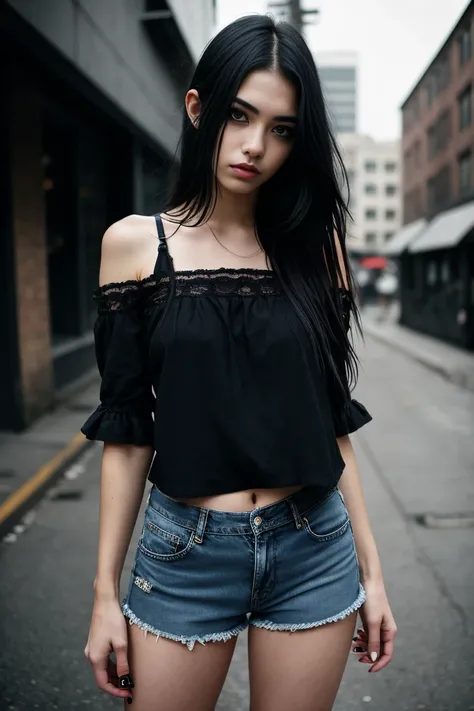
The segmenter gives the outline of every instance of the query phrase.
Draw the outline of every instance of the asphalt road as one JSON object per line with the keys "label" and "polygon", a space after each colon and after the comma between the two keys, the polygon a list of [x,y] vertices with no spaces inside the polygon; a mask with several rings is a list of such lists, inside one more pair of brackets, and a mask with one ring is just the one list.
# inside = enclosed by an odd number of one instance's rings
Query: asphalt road
{"label": "asphalt road", "polygon": [[[357,393],[374,415],[374,421],[354,437],[369,511],[383,563],[387,588],[399,629],[396,657],[389,668],[377,675],[370,675],[353,660],[349,661],[334,711],[373,709],[380,711],[467,711],[474,708],[474,528],[468,525],[474,515],[474,393],[459,389],[401,354],[369,340],[364,354],[364,367]],[[98,693],[83,654],[89,622],[96,550],[101,447],[93,447],[64,483],[38,506],[26,528],[0,545],[0,707],[1,711],[68,710],[90,707],[96,711],[122,708],[121,704]],[[232,666],[218,705],[219,711],[242,711],[249,708],[244,634],[238,643]],[[435,527],[421,526],[425,514]]]}

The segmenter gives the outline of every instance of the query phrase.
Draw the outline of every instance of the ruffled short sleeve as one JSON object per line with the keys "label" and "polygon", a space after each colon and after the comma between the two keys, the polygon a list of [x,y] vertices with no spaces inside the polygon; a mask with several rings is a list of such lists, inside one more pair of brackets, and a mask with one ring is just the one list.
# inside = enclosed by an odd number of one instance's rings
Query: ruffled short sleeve
{"label": "ruffled short sleeve", "polygon": [[100,404],[87,420],[81,429],[88,439],[120,444],[131,444],[139,446],[153,445],[153,414],[155,403],[147,359],[146,339],[142,313],[142,290],[138,280],[104,285],[93,294],[99,309],[94,327],[95,347],[97,363],[101,377]]}
{"label": "ruffled short sleeve", "polygon": [[[341,437],[353,433],[372,420],[372,417],[363,404],[354,399],[348,399],[346,403],[341,407],[333,408],[333,421],[336,437]],[[339,296],[341,300],[343,321],[346,332],[350,327],[351,301],[351,297],[349,293],[346,289],[341,288],[339,291]]]}

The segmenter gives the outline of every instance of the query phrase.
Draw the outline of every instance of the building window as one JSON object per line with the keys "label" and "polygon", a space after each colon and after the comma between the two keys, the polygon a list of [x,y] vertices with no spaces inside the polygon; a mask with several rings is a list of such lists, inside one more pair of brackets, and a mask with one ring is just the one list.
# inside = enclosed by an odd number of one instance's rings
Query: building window
{"label": "building window", "polygon": [[389,173],[391,173],[395,172],[396,168],[396,163],[390,161],[385,163],[385,171]]}
{"label": "building window", "polygon": [[392,232],[386,232],[384,236],[385,242],[389,241],[393,236],[394,233]]}
{"label": "building window", "polygon": [[414,164],[415,168],[421,167],[420,166],[422,161],[421,146],[421,140],[417,140],[414,147]]}
{"label": "building window", "polygon": [[397,189],[396,185],[391,184],[387,184],[385,187],[385,194],[388,196],[392,196],[396,195],[397,191]]}
{"label": "building window", "polygon": [[366,244],[373,244],[376,242],[377,238],[377,234],[374,232],[367,232],[365,235],[365,240]]}
{"label": "building window", "polygon": [[462,66],[471,59],[472,53],[472,44],[470,30],[467,28],[462,30],[458,38],[459,60],[459,64]]}
{"label": "building window", "polygon": [[459,114],[459,129],[462,130],[471,123],[472,117],[472,87],[469,85],[458,98]]}
{"label": "building window", "polygon": [[451,116],[449,110],[445,110],[429,128],[427,132],[428,156],[432,158],[442,151],[448,146],[451,135]]}
{"label": "building window", "polygon": [[376,219],[377,215],[376,210],[374,209],[366,209],[365,212],[365,218],[368,220],[372,220]]}
{"label": "building window", "polygon": [[388,220],[394,220],[396,217],[396,211],[392,209],[389,209],[385,211],[385,218]]}
{"label": "building window", "polygon": [[460,197],[466,197],[470,192],[472,179],[471,175],[472,171],[472,160],[471,149],[461,154],[458,160],[459,184],[459,191]]}
{"label": "building window", "polygon": [[374,184],[366,184],[365,187],[365,193],[368,194],[372,195],[376,194],[377,190],[376,185]]}
{"label": "building window", "polygon": [[428,180],[427,187],[427,208],[429,214],[433,214],[444,208],[450,203],[452,191],[451,188],[451,174],[450,165],[448,164],[443,167],[437,174]]}
{"label": "building window", "polygon": [[365,168],[366,172],[375,172],[376,170],[376,165],[375,161],[366,161],[365,164]]}
{"label": "building window", "polygon": [[434,157],[437,151],[436,132],[436,125],[431,125],[428,130],[427,134],[428,156],[430,159]]}

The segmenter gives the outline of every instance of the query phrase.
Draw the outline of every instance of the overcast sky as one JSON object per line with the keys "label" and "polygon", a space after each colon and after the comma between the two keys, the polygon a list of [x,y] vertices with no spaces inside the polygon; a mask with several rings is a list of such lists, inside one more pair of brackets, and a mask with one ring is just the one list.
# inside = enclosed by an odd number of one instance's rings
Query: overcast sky
{"label": "overcast sky", "polygon": [[[321,11],[317,25],[306,30],[307,39],[312,51],[348,50],[357,52],[359,70],[358,93],[358,130],[379,139],[394,138],[400,135],[400,116],[399,107],[437,51],[468,4],[467,0],[303,0],[303,7],[315,7]],[[242,15],[254,12],[266,12],[267,0],[218,0],[218,18],[220,27]]]}

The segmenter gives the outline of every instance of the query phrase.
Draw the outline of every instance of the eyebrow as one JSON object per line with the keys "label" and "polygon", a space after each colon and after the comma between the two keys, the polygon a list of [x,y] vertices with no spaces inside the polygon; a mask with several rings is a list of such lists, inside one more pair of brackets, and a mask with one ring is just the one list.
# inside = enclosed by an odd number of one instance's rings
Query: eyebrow
{"label": "eyebrow", "polygon": [[[233,102],[239,104],[251,111],[257,115],[261,112],[255,107],[251,104],[242,99],[236,97]],[[297,123],[297,117],[290,115],[280,115],[278,116],[274,116],[273,119],[275,121],[280,121],[292,123]]]}

